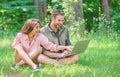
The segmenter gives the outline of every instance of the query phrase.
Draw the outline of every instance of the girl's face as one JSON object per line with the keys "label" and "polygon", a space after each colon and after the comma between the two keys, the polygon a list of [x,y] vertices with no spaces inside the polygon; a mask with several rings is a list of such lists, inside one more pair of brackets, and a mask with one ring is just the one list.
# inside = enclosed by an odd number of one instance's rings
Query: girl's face
{"label": "girl's face", "polygon": [[34,35],[38,34],[40,30],[40,26],[39,28],[40,24],[38,22],[30,33],[32,33]]}

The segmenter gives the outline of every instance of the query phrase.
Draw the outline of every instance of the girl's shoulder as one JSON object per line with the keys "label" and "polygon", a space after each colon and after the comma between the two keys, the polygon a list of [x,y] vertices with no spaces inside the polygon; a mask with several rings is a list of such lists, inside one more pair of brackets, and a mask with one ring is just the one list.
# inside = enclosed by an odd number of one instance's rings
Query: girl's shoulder
{"label": "girl's shoulder", "polygon": [[38,35],[40,37],[45,37],[43,33],[40,32]]}
{"label": "girl's shoulder", "polygon": [[16,37],[25,38],[27,37],[27,35],[20,32],[18,33],[17,33]]}

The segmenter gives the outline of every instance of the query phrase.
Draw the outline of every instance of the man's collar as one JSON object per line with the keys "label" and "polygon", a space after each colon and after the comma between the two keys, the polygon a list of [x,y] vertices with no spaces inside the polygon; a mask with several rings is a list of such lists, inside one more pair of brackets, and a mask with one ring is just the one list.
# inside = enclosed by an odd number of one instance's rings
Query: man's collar
{"label": "man's collar", "polygon": [[[54,31],[50,26],[49,24],[48,27],[48,28],[50,32],[54,32]],[[65,30],[64,29],[65,27],[63,25],[62,28],[57,31]]]}
{"label": "man's collar", "polygon": [[50,26],[49,24],[48,27],[48,28],[50,32],[54,32],[54,31]]}

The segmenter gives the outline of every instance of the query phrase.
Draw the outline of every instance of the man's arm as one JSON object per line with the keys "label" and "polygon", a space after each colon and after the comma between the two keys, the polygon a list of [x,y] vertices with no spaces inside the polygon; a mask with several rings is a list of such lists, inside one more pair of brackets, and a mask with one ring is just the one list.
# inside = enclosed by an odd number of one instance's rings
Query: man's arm
{"label": "man's arm", "polygon": [[60,58],[62,53],[57,53],[49,51],[45,51],[44,53],[43,51],[43,54],[52,58],[58,58],[59,57]]}

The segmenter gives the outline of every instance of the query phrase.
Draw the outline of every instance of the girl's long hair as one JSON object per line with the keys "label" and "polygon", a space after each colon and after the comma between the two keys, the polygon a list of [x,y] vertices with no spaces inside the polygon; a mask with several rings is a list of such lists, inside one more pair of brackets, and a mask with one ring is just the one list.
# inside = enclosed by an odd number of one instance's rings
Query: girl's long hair
{"label": "girl's long hair", "polygon": [[30,20],[29,18],[21,29],[20,32],[22,32],[24,34],[29,34],[34,28],[37,23],[39,23],[40,25],[40,23],[39,19],[31,18]]}

